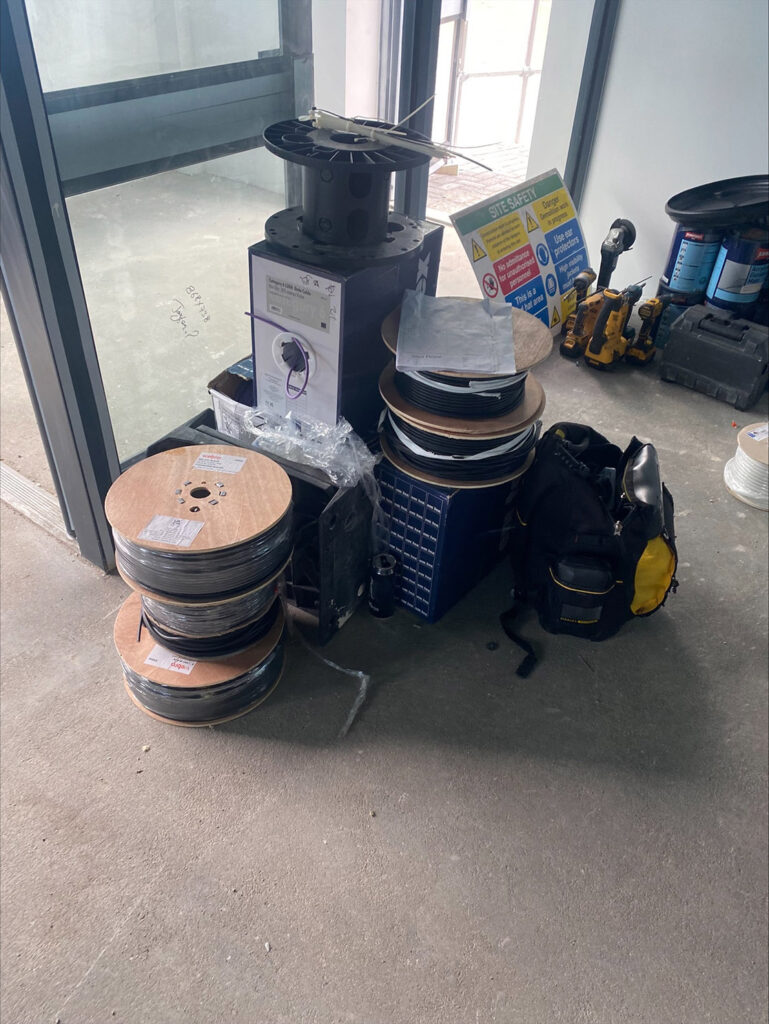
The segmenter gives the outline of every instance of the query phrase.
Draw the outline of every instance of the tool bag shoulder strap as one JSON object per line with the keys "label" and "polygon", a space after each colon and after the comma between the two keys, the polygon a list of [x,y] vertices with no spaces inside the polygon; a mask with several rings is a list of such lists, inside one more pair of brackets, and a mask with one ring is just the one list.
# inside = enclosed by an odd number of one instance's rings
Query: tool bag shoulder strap
{"label": "tool bag shoulder strap", "polygon": [[673,522],[673,500],[660,478],[656,449],[634,437],[624,452],[590,427],[579,424],[559,423],[546,432],[538,443],[534,464],[524,478],[517,498],[511,548],[515,604],[502,617],[503,628],[529,655],[518,672],[526,675],[535,665],[530,645],[523,646],[514,631],[513,620],[525,604],[534,605],[543,629],[599,641],[611,636],[630,618],[650,614],[663,604],[673,585],[677,559]]}

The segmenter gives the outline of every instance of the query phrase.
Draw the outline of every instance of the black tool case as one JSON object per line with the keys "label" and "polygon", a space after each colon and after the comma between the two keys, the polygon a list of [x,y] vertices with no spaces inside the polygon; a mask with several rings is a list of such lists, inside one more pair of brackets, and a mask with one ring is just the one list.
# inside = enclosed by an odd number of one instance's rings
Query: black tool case
{"label": "black tool case", "polygon": [[687,309],[673,324],[661,357],[660,374],[663,380],[675,382],[733,405],[737,409],[746,410],[756,402],[767,385],[769,354],[769,331],[767,327],[737,317],[733,314],[702,305],[696,305]]}

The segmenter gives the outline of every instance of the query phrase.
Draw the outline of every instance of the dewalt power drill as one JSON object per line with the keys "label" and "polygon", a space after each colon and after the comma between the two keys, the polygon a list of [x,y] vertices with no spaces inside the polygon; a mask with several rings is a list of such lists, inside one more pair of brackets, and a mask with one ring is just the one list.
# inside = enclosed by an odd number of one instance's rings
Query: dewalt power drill
{"label": "dewalt power drill", "polygon": [[[596,286],[596,291],[591,297],[587,294],[596,277],[595,271],[589,267],[575,277],[572,286],[576,294],[576,307],[575,312],[565,317],[562,325],[560,351],[563,356],[576,359],[582,354],[590,338],[600,303],[597,297],[608,287],[620,255],[631,248],[636,238],[636,231],[632,222],[619,218],[613,222],[609,231],[601,246],[601,261]],[[582,315],[584,319],[580,320],[580,305],[589,299],[589,303]]]}
{"label": "dewalt power drill", "polygon": [[592,367],[602,369],[608,368],[612,363],[623,358],[634,341],[635,331],[625,329],[633,307],[642,294],[642,286],[633,284],[620,293],[605,287],[603,294],[603,301],[596,320],[592,335],[584,354],[585,361]]}
{"label": "dewalt power drill", "polygon": [[608,288],[612,274],[616,268],[619,256],[631,248],[636,239],[636,228],[629,220],[618,218],[613,222],[609,231],[601,246],[601,261],[596,289]]}
{"label": "dewalt power drill", "polygon": [[564,339],[573,328],[576,318],[576,314],[580,304],[586,299],[589,289],[596,279],[596,272],[590,267],[588,267],[574,278],[570,292],[564,296],[564,303],[569,296],[572,290],[575,294],[575,300],[574,311],[564,318],[561,328],[561,337]]}
{"label": "dewalt power drill", "polygon": [[593,333],[598,316],[603,304],[604,291],[602,290],[586,297],[578,306],[575,314],[567,319],[567,323],[571,322],[568,332],[560,345],[560,353],[567,358],[578,359],[583,353]]}
{"label": "dewalt power drill", "polygon": [[655,340],[661,316],[671,301],[671,296],[658,296],[647,300],[638,307],[638,314],[642,322],[641,328],[637,336],[629,346],[625,354],[626,361],[640,364],[645,364],[651,361],[656,353]]}

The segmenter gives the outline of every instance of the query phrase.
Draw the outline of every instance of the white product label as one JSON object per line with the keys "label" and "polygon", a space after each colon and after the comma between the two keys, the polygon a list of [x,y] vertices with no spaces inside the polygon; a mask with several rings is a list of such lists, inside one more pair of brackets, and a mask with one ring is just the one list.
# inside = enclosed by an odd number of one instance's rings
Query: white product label
{"label": "white product label", "polygon": [[202,521],[185,519],[162,515],[155,515],[138,536],[138,540],[146,540],[169,544],[180,547],[189,547],[192,543],[204,525]]}
{"label": "white product label", "polygon": [[178,656],[156,644],[151,651],[145,660],[145,664],[152,665],[164,669],[187,675],[189,675],[196,664],[196,661],[192,661]]}
{"label": "white product label", "polygon": [[[335,426],[339,413],[340,362],[341,356],[341,314],[344,283],[318,274],[311,268],[301,264],[291,267],[278,263],[269,255],[252,253],[250,262],[252,309],[255,318],[252,323],[255,380],[259,407],[281,416],[289,412]],[[295,332],[310,352],[310,378],[302,396],[297,391],[304,383],[304,373],[294,373],[288,381],[288,367],[283,365],[281,354],[281,336]]]}
{"label": "white product label", "polygon": [[332,309],[331,293],[322,294],[320,280],[304,274],[302,279],[296,283],[284,280],[277,280],[267,275],[266,280],[266,296],[268,312],[286,317],[315,329],[328,332]]}
{"label": "white product label", "polygon": [[767,439],[769,436],[769,424],[765,424],[751,431],[748,431],[747,436],[757,441],[761,441]]}
{"label": "white product label", "polygon": [[233,475],[239,472],[246,463],[246,458],[236,456],[207,452],[203,452],[197,458],[193,466],[194,469],[198,469]]}

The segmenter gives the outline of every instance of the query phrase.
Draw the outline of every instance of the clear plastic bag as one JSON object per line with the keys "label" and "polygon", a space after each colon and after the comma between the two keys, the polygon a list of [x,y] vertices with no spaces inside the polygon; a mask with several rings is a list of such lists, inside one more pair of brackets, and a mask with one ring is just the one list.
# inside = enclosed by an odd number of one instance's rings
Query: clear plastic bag
{"label": "clear plastic bag", "polygon": [[378,500],[378,489],[373,471],[377,460],[346,420],[341,419],[334,427],[302,416],[300,421],[293,412],[280,417],[256,407],[245,415],[245,425],[252,440],[252,447],[265,455],[275,455],[290,461],[322,469],[334,485],[342,487],[355,487],[360,481],[375,508]]}

